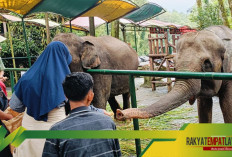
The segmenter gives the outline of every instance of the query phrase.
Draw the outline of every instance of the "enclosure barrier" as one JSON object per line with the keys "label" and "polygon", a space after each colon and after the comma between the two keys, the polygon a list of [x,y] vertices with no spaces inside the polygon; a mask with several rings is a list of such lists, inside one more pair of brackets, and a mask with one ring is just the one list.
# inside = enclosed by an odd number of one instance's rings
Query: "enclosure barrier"
{"label": "enclosure barrier", "polygon": [[[89,73],[99,74],[112,75],[129,75],[129,81],[131,98],[131,102],[132,108],[137,108],[136,94],[135,87],[134,76],[144,76],[163,77],[171,77],[181,79],[200,79],[213,80],[211,79],[218,80],[232,80],[232,73],[218,73],[206,72],[208,73],[202,72],[180,72],[160,71],[147,71],[127,70],[115,70],[97,69],[91,69],[86,71]],[[10,76],[12,92],[13,92],[14,82],[14,77],[13,72],[16,71],[26,71],[29,69],[25,68],[6,68],[5,71],[9,71],[10,72]],[[136,153],[138,157],[141,154],[141,150],[140,139],[135,139],[136,147]],[[135,130],[139,130],[139,126],[138,119],[133,119],[134,129]]]}

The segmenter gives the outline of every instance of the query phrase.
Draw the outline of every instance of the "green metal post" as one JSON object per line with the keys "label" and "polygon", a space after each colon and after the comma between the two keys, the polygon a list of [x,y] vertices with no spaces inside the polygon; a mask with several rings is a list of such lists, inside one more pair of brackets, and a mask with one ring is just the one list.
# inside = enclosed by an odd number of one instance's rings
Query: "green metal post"
{"label": "green metal post", "polygon": [[12,94],[14,91],[14,78],[13,71],[10,71],[10,76],[11,86]]}
{"label": "green metal post", "polygon": [[137,41],[136,30],[136,26],[134,26],[134,33],[135,43],[135,47],[136,53],[138,49],[137,48]]}
{"label": "green metal post", "polygon": [[108,22],[106,23],[107,35],[109,35],[109,26]]}
{"label": "green metal post", "polygon": [[[131,98],[131,102],[132,108],[137,108],[136,96],[135,87],[134,77],[133,75],[129,75],[130,91]],[[141,153],[141,148],[140,139],[135,139],[136,149],[136,151],[137,157],[139,157]],[[134,129],[135,130],[139,130],[139,124],[138,119],[133,119]]]}
{"label": "green metal post", "polygon": [[69,22],[70,27],[70,31],[72,34],[72,28],[71,19]]}
{"label": "green metal post", "polygon": [[29,50],[29,48],[27,40],[26,32],[25,27],[24,18],[22,18],[22,24],[24,35],[26,45],[27,55],[28,59],[29,67],[31,67],[31,58]]}

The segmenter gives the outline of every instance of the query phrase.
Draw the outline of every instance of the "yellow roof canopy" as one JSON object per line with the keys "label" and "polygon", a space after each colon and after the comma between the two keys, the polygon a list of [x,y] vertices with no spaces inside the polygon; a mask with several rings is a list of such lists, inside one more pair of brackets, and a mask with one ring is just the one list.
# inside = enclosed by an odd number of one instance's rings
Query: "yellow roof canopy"
{"label": "yellow roof canopy", "polygon": [[62,16],[70,18],[74,18],[80,16],[97,16],[103,19],[108,22],[110,22],[121,17],[134,10],[137,7],[133,4],[129,3],[122,0],[103,0],[105,1],[99,0],[70,0],[66,1],[62,0],[0,0],[0,9],[8,10],[16,13],[25,17],[30,14],[34,13],[43,12],[50,12],[62,15]]}
{"label": "yellow roof canopy", "polygon": [[2,8],[8,10],[9,10],[18,14],[25,15],[27,13],[35,6],[40,2],[42,1],[40,0],[0,0],[0,8]]}
{"label": "yellow roof canopy", "polygon": [[66,1],[62,0],[0,0],[0,8],[2,9],[9,10],[23,16],[24,17],[28,15],[33,13],[44,12],[49,12],[56,13],[69,18],[73,18],[87,11],[98,4],[100,0],[70,0]]}
{"label": "yellow roof canopy", "polygon": [[127,2],[119,0],[106,0],[101,3],[100,3],[95,7],[92,9],[81,15],[83,17],[99,17],[108,22],[114,21],[114,20],[119,18],[123,16],[136,9],[136,6]]}

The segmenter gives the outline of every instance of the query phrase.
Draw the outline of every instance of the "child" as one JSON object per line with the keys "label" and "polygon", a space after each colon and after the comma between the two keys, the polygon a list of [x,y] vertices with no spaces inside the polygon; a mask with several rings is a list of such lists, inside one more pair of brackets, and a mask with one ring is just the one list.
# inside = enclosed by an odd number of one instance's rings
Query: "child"
{"label": "child", "polygon": [[[3,83],[7,78],[3,76],[4,74],[4,70],[5,68],[3,62],[2,64],[2,60],[0,56],[0,85],[1,89],[0,91],[1,95],[0,100],[1,98],[0,103],[0,126],[3,125],[1,121],[2,120],[9,120],[13,118],[14,117],[10,114],[4,113],[3,111],[7,108],[8,104],[6,88],[5,84]],[[7,147],[1,151],[0,152],[0,156],[8,157],[12,157],[12,155],[11,155],[9,146]]]}
{"label": "child", "polygon": [[2,61],[1,56],[0,59],[0,86],[4,93],[7,98],[7,93],[5,84],[4,83],[7,79],[7,77],[4,77],[4,71],[5,67]]}
{"label": "child", "polygon": [[[6,81],[7,77],[2,76],[4,75],[4,71],[5,67],[2,61],[1,56],[0,58],[0,86],[1,88],[0,93],[1,91],[2,90],[5,95],[6,96],[2,95],[0,98],[2,99],[6,99],[7,100],[7,96],[6,87],[4,83]],[[7,107],[8,105],[8,101],[4,101],[0,101],[0,120],[8,120],[14,117],[10,114],[7,114],[3,112]],[[1,126],[1,122],[0,124]]]}

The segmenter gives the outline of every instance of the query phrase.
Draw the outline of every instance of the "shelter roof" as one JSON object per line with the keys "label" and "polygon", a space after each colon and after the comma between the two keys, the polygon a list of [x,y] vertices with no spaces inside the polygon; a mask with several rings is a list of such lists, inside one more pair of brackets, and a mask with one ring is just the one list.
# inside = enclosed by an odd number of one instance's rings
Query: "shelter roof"
{"label": "shelter roof", "polygon": [[12,15],[6,14],[0,14],[0,21],[8,21],[17,22],[22,21],[20,18]]}
{"label": "shelter roof", "polygon": [[[83,18],[77,18],[73,20],[72,20],[71,24],[73,29],[76,29],[84,31],[89,31],[89,21],[87,17],[94,16],[95,16],[95,27],[97,27],[105,22],[103,21],[104,19],[106,22],[110,22],[114,20],[116,16],[122,16],[124,17],[120,19],[120,22],[127,25],[130,24],[134,25],[135,24],[141,23],[148,19],[161,14],[165,12],[165,10],[160,6],[156,4],[152,3],[147,3],[142,6],[142,7],[138,8],[127,2],[122,1],[118,0],[106,0],[100,4],[96,7],[90,10],[82,15],[80,16],[87,16]],[[132,12],[127,15],[124,13],[129,11],[128,9],[134,10]],[[66,27],[70,27],[68,22],[66,22],[65,25]]]}
{"label": "shelter roof", "polygon": [[136,5],[126,2],[122,0],[72,0],[65,1],[63,0],[0,0],[0,8],[2,9],[9,10],[25,17],[30,14],[34,13],[43,12],[50,12],[62,15],[62,16],[70,18],[74,18],[78,16],[98,16],[107,21],[108,22],[112,21],[130,12],[136,8]]}
{"label": "shelter roof", "polygon": [[99,17],[107,22],[109,22],[113,21],[118,18],[124,16],[130,12],[136,9],[136,6],[128,2],[127,2],[120,0],[105,0],[100,4],[83,14],[80,16],[85,17],[95,17],[93,16]]}
{"label": "shelter roof", "polygon": [[153,19],[151,19],[149,20],[144,22],[140,24],[140,26],[145,27],[150,27],[154,26],[161,27],[165,27],[178,28],[182,26],[180,25],[168,22],[165,22]]}
{"label": "shelter roof", "polygon": [[51,12],[55,13],[60,14],[66,17],[74,17],[80,14],[85,11],[94,6],[98,3],[98,0],[85,0],[87,1],[79,0],[71,0],[67,1],[61,0],[0,0],[0,8],[6,9],[21,15],[25,16],[32,13],[39,12]]}
{"label": "shelter roof", "polygon": [[[6,14],[0,14],[0,21],[4,21],[4,22],[8,21],[17,22],[21,22],[22,20],[18,17],[12,15]],[[46,26],[45,21],[45,19],[25,19],[24,21],[31,24]],[[49,21],[49,27],[52,28],[59,26],[60,24],[57,23],[52,21]]]}
{"label": "shelter roof", "polygon": [[125,19],[127,19],[133,21],[135,23],[141,23],[149,19],[159,15],[165,12],[166,12],[162,7],[157,4],[153,3],[147,3],[145,4],[138,9],[130,13],[123,17]]}
{"label": "shelter roof", "polygon": [[2,42],[6,40],[6,38],[0,35],[0,42]]}
{"label": "shelter roof", "polygon": [[[30,23],[38,25],[46,26],[45,19],[26,19],[24,20],[28,23]],[[61,25],[57,23],[52,21],[49,21],[49,28],[52,29],[50,28],[55,28],[56,27]]]}
{"label": "shelter roof", "polygon": [[[85,31],[89,31],[89,18],[87,17],[79,17],[71,21],[72,28],[75,29]],[[96,28],[105,23],[106,23],[105,21],[100,18],[96,17],[94,17],[94,21],[95,27]],[[70,27],[69,21],[65,23],[66,28],[67,27]]]}

